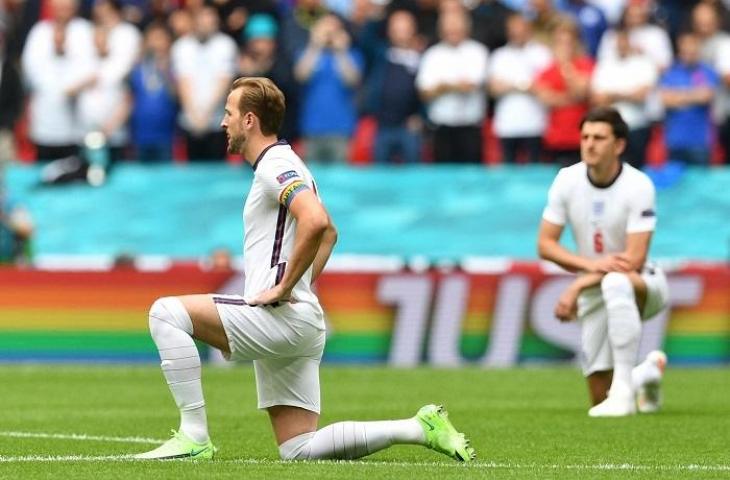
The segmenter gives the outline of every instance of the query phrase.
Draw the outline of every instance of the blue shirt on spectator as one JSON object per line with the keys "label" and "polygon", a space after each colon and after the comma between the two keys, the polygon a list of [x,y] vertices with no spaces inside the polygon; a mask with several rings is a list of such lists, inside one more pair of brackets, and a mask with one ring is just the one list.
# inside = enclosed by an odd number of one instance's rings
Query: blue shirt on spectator
{"label": "blue shirt on spectator", "polygon": [[[335,54],[329,50],[323,50],[310,79],[302,84],[300,102],[300,124],[302,136],[340,135],[349,137],[354,131],[357,119],[356,104],[356,89],[346,84],[337,70]],[[353,62],[362,73],[364,63],[363,56],[356,49],[350,49],[348,54]]]}
{"label": "blue shirt on spectator", "polygon": [[602,37],[608,26],[605,16],[602,10],[596,6],[580,2],[566,2],[563,7],[565,11],[575,18],[580,28],[582,40],[592,58],[596,58],[599,44]]}
{"label": "blue shirt on spectator", "polygon": [[[696,104],[679,108],[668,108],[665,121],[665,135],[666,143],[669,148],[709,148],[712,140],[713,128],[710,104],[700,105]],[[719,84],[719,78],[716,72],[706,64],[701,63],[690,65],[676,62],[665,72],[660,81],[660,88],[677,89],[685,89],[703,87],[717,88]]]}
{"label": "blue shirt on spectator", "polygon": [[138,146],[166,146],[172,145],[178,109],[170,72],[162,72],[151,60],[144,60],[132,70],[129,80],[130,88],[134,97],[134,102],[130,122],[133,143]]}

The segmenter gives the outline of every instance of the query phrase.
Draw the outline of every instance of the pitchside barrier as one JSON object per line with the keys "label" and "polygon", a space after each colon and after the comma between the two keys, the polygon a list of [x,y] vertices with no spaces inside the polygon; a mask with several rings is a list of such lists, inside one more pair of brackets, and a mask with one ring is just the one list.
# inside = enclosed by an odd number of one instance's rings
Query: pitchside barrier
{"label": "pitchside barrier", "polygon": [[[316,286],[326,313],[329,334],[324,361],[332,363],[386,363],[396,367],[477,365],[487,367],[502,367],[537,362],[573,360],[579,347],[578,324],[561,324],[553,316],[553,306],[571,277],[539,262],[463,262],[460,266],[416,267],[392,262],[356,267],[337,260],[322,276]],[[158,356],[147,330],[147,310],[156,297],[202,292],[241,293],[244,280],[239,272],[209,272],[194,264],[162,264],[150,269],[83,270],[79,271],[0,269],[0,362],[40,361],[119,362],[158,362]],[[646,322],[641,345],[642,353],[662,347],[674,364],[730,364],[730,268],[723,264],[687,263],[668,267],[672,307]]]}

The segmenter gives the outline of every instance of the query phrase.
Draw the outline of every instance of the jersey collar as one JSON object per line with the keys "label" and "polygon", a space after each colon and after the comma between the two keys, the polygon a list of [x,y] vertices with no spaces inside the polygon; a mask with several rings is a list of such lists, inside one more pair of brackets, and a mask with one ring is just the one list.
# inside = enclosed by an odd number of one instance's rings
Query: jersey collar
{"label": "jersey collar", "polygon": [[283,139],[281,139],[276,142],[267,146],[259,155],[256,160],[252,166],[252,167],[255,172],[259,163],[262,159],[263,157],[272,147],[282,145],[288,145],[287,141]]}
{"label": "jersey collar", "polygon": [[619,168],[616,174],[608,183],[604,184],[599,184],[595,183],[588,173],[588,169],[586,169],[586,175],[591,185],[596,188],[602,189],[606,189],[610,187],[614,184],[621,174],[623,170],[623,162],[619,162]]}

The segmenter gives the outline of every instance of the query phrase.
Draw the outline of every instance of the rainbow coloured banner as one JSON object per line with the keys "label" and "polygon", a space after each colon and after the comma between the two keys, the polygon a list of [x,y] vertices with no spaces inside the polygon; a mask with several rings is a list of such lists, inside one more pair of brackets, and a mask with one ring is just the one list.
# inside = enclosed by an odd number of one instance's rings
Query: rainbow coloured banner
{"label": "rainbow coloured banner", "polygon": [[[552,307],[569,278],[544,271],[538,263],[516,263],[497,273],[436,272],[326,272],[318,282],[318,292],[327,315],[329,334],[324,361],[356,363],[388,363],[395,366],[479,364],[488,367],[571,359],[578,347],[577,324],[561,324],[552,317]],[[0,269],[0,361],[157,362],[158,356],[147,330],[147,309],[160,296],[210,292],[231,293],[226,285],[239,285],[236,273],[205,272],[194,266],[176,266],[160,273],[125,270],[102,272],[67,272]],[[664,348],[674,363],[730,363],[730,269],[721,265],[696,265],[681,268],[669,274],[672,307],[645,324],[642,349]]]}

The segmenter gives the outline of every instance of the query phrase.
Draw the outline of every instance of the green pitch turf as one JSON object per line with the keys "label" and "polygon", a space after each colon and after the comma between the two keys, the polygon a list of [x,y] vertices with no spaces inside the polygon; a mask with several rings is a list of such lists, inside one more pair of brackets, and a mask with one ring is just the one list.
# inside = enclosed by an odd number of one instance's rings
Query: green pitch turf
{"label": "green pitch turf", "polygon": [[616,419],[588,419],[585,387],[578,371],[571,367],[501,370],[458,369],[454,370],[323,367],[323,425],[335,421],[411,417],[421,405],[432,402],[446,404],[454,424],[470,436],[479,456],[476,463],[463,465],[421,447],[398,446],[356,462],[280,463],[266,415],[256,410],[253,375],[250,367],[206,368],[203,375],[212,439],[220,450],[215,462],[134,462],[113,457],[147,450],[154,446],[145,439],[164,439],[177,423],[177,414],[159,370],[154,366],[130,367],[2,366],[0,376],[0,479],[250,479],[460,479],[469,478],[562,479],[647,478],[680,479],[730,478],[730,370],[726,369],[669,369],[665,378],[666,405],[663,413]]}

